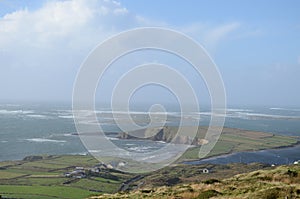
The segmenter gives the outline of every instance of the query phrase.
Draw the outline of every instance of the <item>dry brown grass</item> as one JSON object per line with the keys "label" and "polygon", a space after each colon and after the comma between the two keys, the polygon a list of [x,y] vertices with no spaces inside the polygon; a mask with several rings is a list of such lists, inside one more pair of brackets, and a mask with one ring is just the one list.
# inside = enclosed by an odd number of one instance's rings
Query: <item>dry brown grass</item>
{"label": "dry brown grass", "polygon": [[261,170],[237,175],[231,178],[224,179],[219,182],[216,182],[211,184],[199,183],[183,184],[170,187],[164,186],[151,189],[151,192],[143,190],[139,190],[127,193],[120,193],[112,195],[104,195],[94,198],[150,198],[173,199],[211,198],[220,199],[236,198],[240,199],[245,198],[257,198],[261,199],[284,198],[286,197],[291,198],[300,198],[300,166],[289,165],[291,166],[282,166],[269,170]]}

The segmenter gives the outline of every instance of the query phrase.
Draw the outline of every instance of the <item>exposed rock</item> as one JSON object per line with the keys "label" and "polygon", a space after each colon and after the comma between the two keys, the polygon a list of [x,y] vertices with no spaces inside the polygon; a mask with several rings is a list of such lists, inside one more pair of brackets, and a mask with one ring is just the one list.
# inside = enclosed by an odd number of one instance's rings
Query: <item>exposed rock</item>
{"label": "exposed rock", "polygon": [[127,132],[123,132],[119,133],[118,138],[123,139],[138,139],[147,140],[158,141],[162,141],[170,143],[171,142],[176,144],[199,145],[207,144],[208,142],[207,140],[203,139],[205,133],[207,129],[204,127],[199,127],[198,131],[197,132],[197,136],[190,135],[193,127],[182,127],[182,131],[184,132],[184,135],[177,135],[178,133],[178,128],[176,127],[172,127],[166,126],[164,127],[160,127],[136,130],[128,133]]}

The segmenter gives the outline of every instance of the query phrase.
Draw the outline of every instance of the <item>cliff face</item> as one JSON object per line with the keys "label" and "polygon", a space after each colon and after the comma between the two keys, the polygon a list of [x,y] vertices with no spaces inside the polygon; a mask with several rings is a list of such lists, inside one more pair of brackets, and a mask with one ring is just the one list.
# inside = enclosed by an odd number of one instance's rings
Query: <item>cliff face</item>
{"label": "cliff face", "polygon": [[[194,139],[193,137],[188,135],[188,133],[185,133],[185,135],[177,135],[178,128],[176,127],[170,127],[167,126],[163,127],[146,129],[142,129],[130,132],[130,133],[125,132],[119,133],[118,138],[123,139],[143,139],[155,141],[163,141],[169,143],[171,142],[176,144],[201,145],[206,144],[209,142],[201,137],[201,134],[206,131],[206,129],[202,127],[203,128],[199,127],[198,132],[196,137]],[[183,128],[184,132],[191,132],[189,131],[189,127],[185,127]]]}

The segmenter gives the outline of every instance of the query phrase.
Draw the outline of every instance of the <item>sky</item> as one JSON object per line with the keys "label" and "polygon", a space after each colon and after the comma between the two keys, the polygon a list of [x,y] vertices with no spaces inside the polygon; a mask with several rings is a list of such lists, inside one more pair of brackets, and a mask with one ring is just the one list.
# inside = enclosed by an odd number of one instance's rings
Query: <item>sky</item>
{"label": "sky", "polygon": [[[136,1],[128,0],[67,0],[63,1],[23,0],[0,0],[0,100],[13,101],[71,101],[74,82],[81,65],[89,53],[101,42],[113,35],[126,30],[139,27],[157,27],[170,28],[183,33],[194,39],[205,48],[216,64],[222,76],[225,86],[228,104],[244,106],[256,105],[267,106],[300,106],[300,2],[289,0],[247,0],[243,1],[233,0],[224,1],[220,0],[203,1],[197,0],[184,1],[180,0],[149,1],[143,0]],[[137,101],[148,101],[154,96],[162,96],[167,102],[175,97],[165,93],[159,88],[148,87],[135,95]],[[198,97],[205,92],[191,70],[187,72],[186,77],[190,79],[194,88],[199,90]],[[100,89],[97,96],[101,98],[103,92],[109,92],[114,82],[109,74],[107,80],[107,88]],[[156,54],[151,52],[150,54],[137,54],[142,63],[153,60]],[[169,64],[177,65],[174,67],[183,72],[181,62],[174,59]],[[156,61],[164,62],[168,59],[159,54]],[[119,76],[124,69],[118,69],[117,64],[114,69]],[[128,64],[132,59],[123,59],[122,65]]]}

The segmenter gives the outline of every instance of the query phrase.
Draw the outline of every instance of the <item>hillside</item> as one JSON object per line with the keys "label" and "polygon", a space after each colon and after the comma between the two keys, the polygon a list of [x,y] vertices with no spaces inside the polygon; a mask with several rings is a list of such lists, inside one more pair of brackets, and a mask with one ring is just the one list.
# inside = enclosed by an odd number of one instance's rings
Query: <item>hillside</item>
{"label": "hillside", "polygon": [[[69,155],[62,156],[30,156],[21,161],[12,161],[0,162],[0,198],[26,198],[30,199],[71,198],[150,198],[205,198],[214,195],[218,198],[275,198],[283,196],[291,196],[288,198],[300,198],[300,166],[296,165],[273,167],[261,163],[243,164],[239,163],[223,165],[208,164],[196,165],[189,165],[179,164],[166,167],[154,172],[141,174],[133,174],[121,172],[104,166],[91,156]],[[77,170],[82,170],[74,176],[67,176]],[[85,175],[80,175],[82,171]]]}
{"label": "hillside", "polygon": [[104,194],[100,196],[92,197],[90,199],[111,198],[146,198],[181,199],[195,198],[199,199],[214,198],[256,198],[265,199],[288,198],[300,198],[300,167],[297,165],[291,165],[287,166],[281,166],[270,169],[258,170],[242,174],[239,174],[229,178],[221,179],[211,178],[200,182],[182,183],[172,186],[148,186],[129,192],[123,192],[115,194]]}

